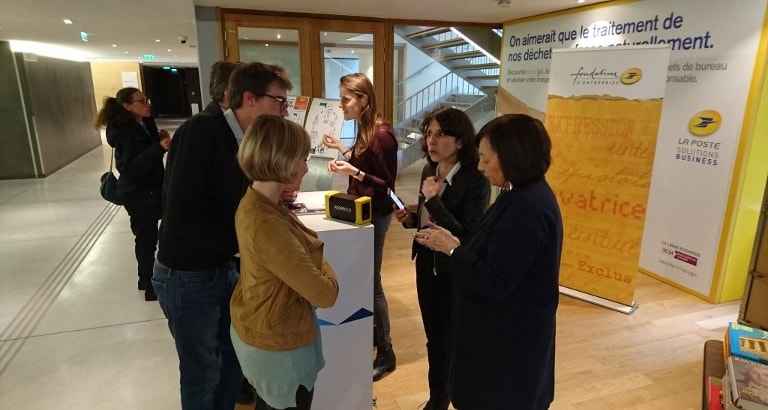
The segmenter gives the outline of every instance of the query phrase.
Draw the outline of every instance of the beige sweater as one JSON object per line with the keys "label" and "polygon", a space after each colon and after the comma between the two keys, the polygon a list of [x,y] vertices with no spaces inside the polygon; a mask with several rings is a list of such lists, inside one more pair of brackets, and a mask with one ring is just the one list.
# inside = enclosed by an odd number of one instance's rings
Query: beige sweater
{"label": "beige sweater", "polygon": [[278,351],[292,350],[312,342],[317,336],[312,310],[312,306],[324,308],[333,306],[338,296],[339,288],[335,274],[323,256],[323,242],[318,239],[316,232],[305,227],[294,214],[249,187],[239,206],[234,217],[241,258],[241,275],[230,302],[232,325],[242,341],[251,345],[265,350]]}

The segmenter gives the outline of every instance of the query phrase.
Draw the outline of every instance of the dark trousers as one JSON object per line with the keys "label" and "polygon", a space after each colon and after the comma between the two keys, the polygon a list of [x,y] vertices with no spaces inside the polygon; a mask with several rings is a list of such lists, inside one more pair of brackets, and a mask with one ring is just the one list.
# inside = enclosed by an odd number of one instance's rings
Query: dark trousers
{"label": "dark trousers", "polygon": [[450,352],[451,290],[451,282],[448,272],[442,272],[436,276],[433,270],[434,258],[430,251],[418,254],[416,262],[416,285],[419,304],[427,341],[428,369],[428,380],[431,400],[436,403],[448,403],[448,383]]}
{"label": "dark trousers", "polygon": [[[286,410],[310,410],[313,397],[314,390],[308,391],[303,385],[299,385],[296,394],[296,406],[285,409]],[[256,401],[255,410],[277,410],[276,408],[272,407],[268,404],[259,396],[257,390],[256,395]]]}
{"label": "dark trousers", "polygon": [[130,217],[130,224],[131,230],[135,237],[135,255],[138,266],[138,273],[139,283],[145,288],[151,287],[151,281],[158,239],[158,219],[132,214]]}
{"label": "dark trousers", "polygon": [[175,343],[179,359],[181,406],[182,410],[210,410],[233,409],[243,376],[230,337],[230,320],[229,302],[239,275],[233,263],[206,271],[183,271],[170,268],[157,261],[152,282]]}
{"label": "dark trousers", "polygon": [[387,350],[391,348],[390,323],[388,305],[381,281],[381,270],[386,234],[389,228],[392,218],[392,214],[384,216],[374,214],[372,218],[372,223],[374,226],[374,290],[373,312],[374,328],[374,340],[378,350]]}

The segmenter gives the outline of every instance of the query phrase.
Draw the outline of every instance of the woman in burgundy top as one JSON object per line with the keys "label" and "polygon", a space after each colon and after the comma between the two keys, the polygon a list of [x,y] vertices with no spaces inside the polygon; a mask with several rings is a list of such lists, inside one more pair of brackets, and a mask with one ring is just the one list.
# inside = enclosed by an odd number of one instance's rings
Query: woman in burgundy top
{"label": "woman in burgundy top", "polygon": [[374,226],[374,339],[377,349],[377,354],[373,364],[373,380],[377,381],[395,369],[396,361],[390,338],[390,324],[387,304],[381,282],[381,268],[384,243],[393,212],[392,203],[387,194],[388,187],[394,190],[397,168],[397,153],[398,145],[392,126],[383,120],[378,110],[373,85],[363,73],[344,75],[340,80],[340,107],[343,111],[344,120],[355,120],[357,129],[356,136],[353,146],[348,148],[341,144],[337,136],[325,135],[323,142],[327,147],[339,150],[343,154],[344,160],[333,160],[328,163],[328,171],[349,176],[348,194],[370,196],[372,203],[372,222]]}

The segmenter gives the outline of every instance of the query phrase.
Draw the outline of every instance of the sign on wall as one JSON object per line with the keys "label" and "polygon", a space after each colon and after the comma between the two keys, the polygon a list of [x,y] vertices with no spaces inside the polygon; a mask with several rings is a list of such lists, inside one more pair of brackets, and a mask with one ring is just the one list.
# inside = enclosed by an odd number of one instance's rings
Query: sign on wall
{"label": "sign on wall", "polygon": [[634,292],[646,204],[663,100],[667,64],[670,52],[668,47],[635,46],[618,48],[559,49],[553,51],[546,119],[546,127],[552,140],[552,164],[546,176],[558,199],[564,223],[564,236],[560,275],[560,285],[628,306],[634,306]]}
{"label": "sign on wall", "polygon": [[605,47],[617,48],[640,45],[669,45],[671,53],[666,75],[666,89],[658,139],[654,154],[653,174],[633,183],[650,183],[640,255],[640,268],[703,295],[710,295],[716,260],[723,247],[720,242],[744,115],[766,8],[766,0],[745,0],[736,5],[716,0],[649,0],[607,6],[555,17],[505,25],[502,55],[501,85],[497,105],[499,112],[524,112],[541,118],[545,116],[553,50],[564,48]]}

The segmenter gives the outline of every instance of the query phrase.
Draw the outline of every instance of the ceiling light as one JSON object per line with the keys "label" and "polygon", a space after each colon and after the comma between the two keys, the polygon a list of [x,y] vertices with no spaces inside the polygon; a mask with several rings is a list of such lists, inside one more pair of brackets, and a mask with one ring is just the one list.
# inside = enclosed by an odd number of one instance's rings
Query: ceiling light
{"label": "ceiling light", "polygon": [[577,0],[577,3],[580,4],[585,2],[587,0]]}
{"label": "ceiling light", "polygon": [[269,47],[269,44],[267,43],[265,43],[265,47]]}
{"label": "ceiling light", "polygon": [[160,39],[157,39],[154,41],[159,42],[160,42]]}
{"label": "ceiling light", "polygon": [[497,6],[500,7],[511,7],[511,0],[497,0]]}
{"label": "ceiling light", "polygon": [[64,24],[70,25],[74,23],[69,19],[63,19]]}
{"label": "ceiling light", "polygon": [[169,49],[166,51],[171,52],[172,52],[172,49]]}
{"label": "ceiling light", "polygon": [[112,47],[115,48],[117,47],[117,44],[112,44]]}
{"label": "ceiling light", "polygon": [[281,34],[279,33],[278,32],[276,36],[278,40],[281,39]]}

